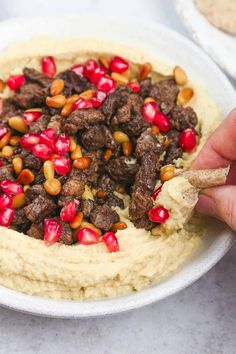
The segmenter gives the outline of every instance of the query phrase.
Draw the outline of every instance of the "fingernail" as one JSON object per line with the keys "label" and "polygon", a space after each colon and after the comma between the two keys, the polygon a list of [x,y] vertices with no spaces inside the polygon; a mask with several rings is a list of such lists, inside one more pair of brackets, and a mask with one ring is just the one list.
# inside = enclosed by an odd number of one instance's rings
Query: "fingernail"
{"label": "fingernail", "polygon": [[199,199],[197,204],[195,208],[199,213],[210,215],[210,216],[214,216],[215,214],[215,205],[214,201],[211,197],[204,195],[199,195]]}

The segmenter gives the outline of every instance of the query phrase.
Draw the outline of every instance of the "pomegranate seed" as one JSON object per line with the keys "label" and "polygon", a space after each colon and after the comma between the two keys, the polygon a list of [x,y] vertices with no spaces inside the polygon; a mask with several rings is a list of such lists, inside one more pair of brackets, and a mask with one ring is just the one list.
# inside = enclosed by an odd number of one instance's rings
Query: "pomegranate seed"
{"label": "pomegranate seed", "polygon": [[2,194],[1,196],[0,194],[0,210],[4,209],[6,207],[10,207],[12,204],[12,198],[11,196],[6,194]]}
{"label": "pomegranate seed", "polygon": [[97,107],[101,106],[105,99],[106,99],[107,95],[104,91],[103,91],[97,90],[99,91],[96,91],[94,96],[92,97],[90,101],[91,101],[93,107]]}
{"label": "pomegranate seed", "polygon": [[87,61],[84,65],[84,75],[85,77],[90,79],[93,73],[98,66],[97,62],[95,60],[91,59]]}
{"label": "pomegranate seed", "polygon": [[147,122],[151,123],[153,122],[158,111],[157,104],[154,102],[148,102],[144,104],[143,105],[141,109],[141,113],[143,116],[147,121]]}
{"label": "pomegranate seed", "polygon": [[102,77],[107,74],[107,69],[103,67],[97,67],[92,74],[90,80],[94,85],[98,84],[98,83],[101,78]]}
{"label": "pomegranate seed", "polygon": [[15,182],[5,179],[0,182],[0,189],[7,194],[12,195],[17,195],[23,192],[23,190],[21,184],[17,182]]}
{"label": "pomegranate seed", "polygon": [[40,134],[41,140],[41,142],[47,145],[53,149],[54,147],[54,141],[56,140],[57,136],[55,132],[52,128],[48,128],[46,129]]}
{"label": "pomegranate seed", "polygon": [[28,111],[23,114],[23,119],[26,124],[27,125],[31,125],[32,123],[36,121],[42,116],[42,112],[32,111]]}
{"label": "pomegranate seed", "polygon": [[116,252],[120,250],[119,247],[118,239],[117,238],[113,232],[107,232],[103,235],[102,239],[105,244],[110,252]]}
{"label": "pomegranate seed", "polygon": [[84,98],[79,98],[75,103],[72,108],[72,111],[74,111],[78,109],[83,109],[92,108],[92,103],[88,100],[82,99]]}
{"label": "pomegranate seed", "polygon": [[154,200],[156,200],[158,196],[162,189],[162,185],[160,186],[155,190],[154,191],[152,196]]}
{"label": "pomegranate seed", "polygon": [[53,219],[46,219],[44,223],[44,241],[47,246],[49,246],[59,241],[62,233],[62,225],[59,220]]}
{"label": "pomegranate seed", "polygon": [[113,72],[122,73],[128,69],[129,65],[127,61],[122,58],[118,56],[115,56],[111,59],[110,64],[110,70]]}
{"label": "pomegranate seed", "polygon": [[187,129],[186,129],[180,133],[178,142],[180,147],[185,151],[190,152],[195,148],[197,144],[197,140],[195,131],[193,129],[189,128]]}
{"label": "pomegranate seed", "polygon": [[94,244],[99,242],[99,236],[96,231],[92,230],[91,228],[83,227],[78,232],[78,239],[81,244],[87,245]]}
{"label": "pomegranate seed", "polygon": [[0,211],[0,225],[3,226],[7,227],[10,226],[11,223],[14,217],[14,214],[15,212],[13,208],[9,208],[8,207],[4,208],[4,209]]}
{"label": "pomegranate seed", "polygon": [[3,162],[1,158],[0,160],[0,167],[4,166],[3,165]]}
{"label": "pomegranate seed", "polygon": [[76,74],[82,77],[84,76],[84,66],[80,64],[76,64],[78,65],[75,65],[71,67],[70,66],[70,70],[74,71]]}
{"label": "pomegranate seed", "polygon": [[69,172],[71,167],[70,164],[70,159],[60,156],[62,157],[57,157],[52,159],[56,173],[60,175],[64,175],[68,173]]}
{"label": "pomegranate seed", "polygon": [[160,130],[166,132],[170,130],[171,126],[170,120],[169,120],[168,116],[162,113],[158,112],[157,112],[154,118],[153,123],[158,126]]}
{"label": "pomegranate seed", "polygon": [[25,79],[24,75],[12,75],[12,77],[11,75],[7,81],[7,84],[10,89],[13,90],[17,90],[25,83]]}
{"label": "pomegranate seed", "polygon": [[98,90],[101,90],[107,92],[112,92],[110,91],[114,90],[115,86],[115,81],[111,78],[108,76],[102,76],[97,85]]}
{"label": "pomegranate seed", "polygon": [[55,60],[53,56],[47,56],[43,58],[42,59],[41,65],[43,74],[50,78],[53,78],[55,75],[57,70],[56,67]]}
{"label": "pomegranate seed", "polygon": [[52,153],[52,149],[48,146],[44,144],[36,144],[32,149],[33,154],[38,158],[42,160],[47,160],[51,157]]}
{"label": "pomegranate seed", "polygon": [[6,127],[2,127],[4,126],[0,127],[0,139],[1,139],[8,133],[9,129]]}
{"label": "pomegranate seed", "polygon": [[132,88],[133,92],[138,93],[140,90],[140,86],[138,82],[129,82],[127,85]]}
{"label": "pomegranate seed", "polygon": [[60,134],[56,140],[55,139],[54,149],[57,154],[62,155],[66,154],[68,152],[70,145],[70,140],[69,136],[63,133],[64,134]]}
{"label": "pomegranate seed", "polygon": [[40,135],[38,134],[29,133],[24,135],[20,138],[20,140],[21,146],[26,150],[31,150],[35,145],[40,143]]}
{"label": "pomegranate seed", "polygon": [[161,206],[156,206],[158,207],[153,207],[153,208],[149,210],[148,215],[150,221],[158,223],[163,223],[169,218],[169,214],[168,210]]}
{"label": "pomegranate seed", "polygon": [[76,201],[73,200],[65,204],[65,206],[61,209],[60,216],[61,220],[65,222],[69,222],[70,221],[74,218],[76,213],[77,205]]}

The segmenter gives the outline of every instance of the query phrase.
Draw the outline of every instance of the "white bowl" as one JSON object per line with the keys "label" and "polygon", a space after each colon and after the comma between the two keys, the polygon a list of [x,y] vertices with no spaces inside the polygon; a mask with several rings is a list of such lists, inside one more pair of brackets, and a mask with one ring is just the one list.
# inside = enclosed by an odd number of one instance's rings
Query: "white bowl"
{"label": "white bowl", "polygon": [[[179,64],[185,68],[192,79],[202,81],[210,95],[223,110],[225,115],[236,105],[236,94],[233,88],[225,76],[207,55],[202,52],[198,47],[177,33],[162,26],[154,23],[143,23],[126,20],[120,20],[112,18],[105,18],[81,15],[52,18],[35,18],[31,19],[19,18],[0,23],[0,50],[4,49],[8,44],[27,39],[35,35],[44,34],[67,37],[96,37],[143,48],[155,56],[171,64]],[[59,301],[29,296],[0,286],[0,304],[13,309],[34,314],[45,316],[70,318],[96,316],[112,314],[137,308],[157,301],[177,292],[195,281],[209,270],[227,252],[234,242],[234,233],[216,221],[211,233],[206,236],[202,245],[189,261],[167,279],[158,284],[144,290],[125,296],[112,299],[106,299],[98,301],[87,301],[81,302],[73,301]]]}

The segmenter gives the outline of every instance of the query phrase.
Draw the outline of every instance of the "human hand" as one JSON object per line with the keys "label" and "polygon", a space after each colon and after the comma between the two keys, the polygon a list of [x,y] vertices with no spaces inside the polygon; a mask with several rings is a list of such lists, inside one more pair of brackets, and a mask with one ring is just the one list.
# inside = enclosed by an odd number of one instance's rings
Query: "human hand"
{"label": "human hand", "polygon": [[230,166],[230,170],[227,179],[226,185],[203,190],[202,194],[199,196],[199,200],[195,209],[201,213],[213,216],[225,222],[234,230],[236,230],[236,109],[234,109],[209,138],[192,165],[192,169],[216,168]]}

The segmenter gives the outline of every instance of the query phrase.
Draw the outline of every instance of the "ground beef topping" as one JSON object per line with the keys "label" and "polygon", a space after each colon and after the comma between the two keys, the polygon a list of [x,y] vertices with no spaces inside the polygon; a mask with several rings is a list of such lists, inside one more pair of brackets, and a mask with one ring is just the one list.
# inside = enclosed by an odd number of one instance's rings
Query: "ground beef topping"
{"label": "ground beef topping", "polygon": [[[197,145],[197,116],[192,108],[180,102],[181,86],[187,82],[180,82],[173,71],[173,77],[163,78],[155,83],[152,78],[151,65],[147,63],[140,67],[134,63],[129,67],[129,62],[122,58],[123,71],[115,64],[118,57],[114,57],[110,68],[100,66],[98,61],[91,59],[82,64],[77,64],[62,72],[57,72],[56,59],[49,56],[42,59],[42,72],[29,67],[24,68],[21,75],[11,76],[6,82],[13,94],[8,98],[0,98],[0,225],[8,227],[40,240],[44,240],[47,246],[57,242],[69,245],[79,242],[87,245],[103,241],[109,250],[119,250],[119,243],[114,233],[127,227],[126,223],[120,219],[120,211],[128,205],[129,217],[136,227],[150,230],[169,216],[162,206],[154,207],[154,200],[158,194],[155,188],[158,180],[162,182],[174,176],[174,163],[184,152],[191,153]],[[116,243],[114,247],[107,241]],[[178,75],[182,69],[178,67]]]}

